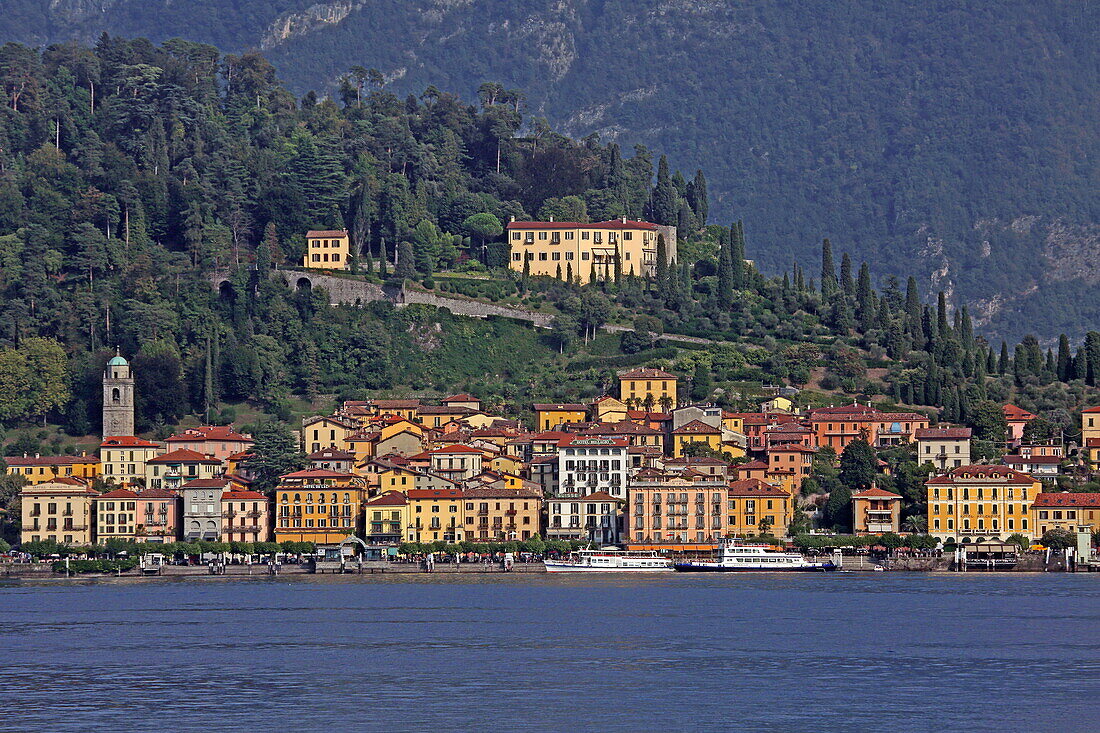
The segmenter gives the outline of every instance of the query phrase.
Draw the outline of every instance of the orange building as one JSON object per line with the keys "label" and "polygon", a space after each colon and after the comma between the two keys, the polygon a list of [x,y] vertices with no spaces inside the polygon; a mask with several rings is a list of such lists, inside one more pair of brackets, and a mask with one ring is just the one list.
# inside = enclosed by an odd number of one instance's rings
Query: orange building
{"label": "orange building", "polygon": [[349,535],[356,533],[359,528],[365,480],[361,477],[350,474],[320,469],[307,469],[282,476],[275,492],[277,519],[274,533],[276,541],[306,541],[321,544],[339,543]]}

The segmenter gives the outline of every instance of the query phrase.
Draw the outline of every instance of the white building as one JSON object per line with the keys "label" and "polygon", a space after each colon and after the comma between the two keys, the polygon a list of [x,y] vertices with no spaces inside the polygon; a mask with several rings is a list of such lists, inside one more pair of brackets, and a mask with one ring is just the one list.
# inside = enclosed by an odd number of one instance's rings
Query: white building
{"label": "white building", "polygon": [[557,496],[584,496],[603,491],[618,499],[625,499],[627,495],[627,477],[629,440],[622,438],[577,436],[560,441],[558,445],[558,471]]}
{"label": "white building", "polygon": [[914,432],[918,453],[917,460],[918,464],[930,463],[936,467],[938,473],[942,473],[956,467],[970,465],[972,429],[961,428],[919,428]]}

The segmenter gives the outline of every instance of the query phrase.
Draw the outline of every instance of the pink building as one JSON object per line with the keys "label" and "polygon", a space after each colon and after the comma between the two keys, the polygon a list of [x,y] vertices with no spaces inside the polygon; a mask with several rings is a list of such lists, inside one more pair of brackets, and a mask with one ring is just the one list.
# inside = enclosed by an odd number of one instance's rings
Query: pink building
{"label": "pink building", "polygon": [[221,538],[223,542],[270,542],[272,530],[272,511],[268,499],[264,494],[249,490],[227,490],[221,496],[222,519]]}
{"label": "pink building", "polygon": [[247,452],[253,444],[252,435],[237,432],[230,426],[199,426],[186,429],[166,439],[168,450],[172,451],[181,449],[193,451],[205,455],[209,455],[221,462],[234,454]]}
{"label": "pink building", "polygon": [[1002,409],[1004,416],[1008,425],[1006,440],[1014,446],[1019,445],[1023,439],[1025,426],[1037,416],[1012,404],[1005,404]]}
{"label": "pink building", "polygon": [[172,491],[159,488],[148,488],[136,494],[134,517],[134,538],[139,541],[159,543],[167,543],[176,541],[179,529],[179,495]]}

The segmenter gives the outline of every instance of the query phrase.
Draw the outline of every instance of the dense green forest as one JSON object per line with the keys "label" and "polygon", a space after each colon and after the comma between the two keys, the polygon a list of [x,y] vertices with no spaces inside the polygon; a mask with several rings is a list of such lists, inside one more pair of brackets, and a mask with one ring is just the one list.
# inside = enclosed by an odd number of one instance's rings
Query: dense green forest
{"label": "dense green forest", "polygon": [[666,153],[675,168],[707,168],[714,215],[726,220],[742,216],[749,225],[757,264],[769,274],[809,260],[825,235],[881,276],[913,277],[926,299],[944,289],[952,306],[969,305],[981,334],[1018,341],[1031,329],[1047,344],[1061,331],[1077,341],[1100,320],[1100,303],[1079,295],[1096,282],[1098,142],[1094,121],[1100,113],[1094,30],[1100,23],[1096,4],[1061,1],[961,5],[947,2],[699,2],[669,6],[656,0],[552,0],[444,3],[437,0],[317,3],[312,0],[194,0],[183,4],[164,0],[8,0],[3,24],[9,39],[41,44],[73,37],[94,42],[100,32],[205,41],[233,54],[262,45],[292,90],[336,94],[350,65],[378,68],[398,97],[436,85],[471,101],[481,83],[494,80],[525,93],[519,105],[579,138],[591,133],[622,141],[625,151],[636,141]]}
{"label": "dense green forest", "polygon": [[[93,48],[59,44],[39,52],[11,43],[0,48],[0,79],[5,97],[0,129],[0,418],[9,429],[38,422],[58,424],[72,437],[97,431],[101,366],[116,346],[134,360],[140,430],[164,434],[188,413],[227,422],[246,409],[289,421],[296,411],[331,408],[331,400],[380,393],[472,392],[518,416],[531,400],[578,399],[611,387],[614,367],[652,362],[685,374],[689,397],[745,409],[757,397],[752,385],[783,380],[808,389],[805,400],[871,399],[914,406],[981,428],[992,404],[1012,399],[1044,415],[1044,430],[1073,430],[1073,410],[1094,400],[1100,371],[1100,335],[1094,332],[1076,349],[1063,337],[1057,351],[1044,351],[1033,336],[1012,347],[980,338],[966,309],[921,301],[918,282],[887,277],[876,290],[870,268],[823,244],[812,268],[798,266],[778,277],[765,277],[752,264],[743,222],[713,224],[704,172],[683,176],[640,145],[624,155],[618,144],[566,138],[516,112],[517,93],[492,82],[482,86],[477,107],[434,88],[400,99],[369,69],[353,69],[336,100],[293,96],[276,81],[273,67],[259,54],[221,55],[211,46],[175,40],[158,47],[147,41],[105,37]],[[679,260],[648,281],[625,274],[610,283],[585,287],[501,270],[508,246],[497,239],[507,217],[605,218],[634,212],[680,227]],[[270,271],[299,262],[307,228],[349,227],[357,255],[348,276],[399,282],[539,308],[554,315],[553,329],[541,332],[506,320],[475,321],[425,307],[329,307],[322,292],[290,292]],[[8,451],[61,449],[66,438],[43,431],[9,434]],[[231,273],[233,292],[219,297],[208,276],[214,268]],[[693,347],[660,339],[672,332],[713,340]],[[609,322],[633,327],[622,335],[599,334]],[[995,425],[981,435],[996,441]]]}

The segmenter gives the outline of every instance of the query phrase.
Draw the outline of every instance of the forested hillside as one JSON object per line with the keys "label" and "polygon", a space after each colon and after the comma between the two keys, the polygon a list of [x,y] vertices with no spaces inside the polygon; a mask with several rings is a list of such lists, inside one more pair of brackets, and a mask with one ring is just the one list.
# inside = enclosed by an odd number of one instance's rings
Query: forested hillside
{"label": "forested hillside", "polygon": [[396,94],[421,93],[432,84],[472,101],[480,84],[490,80],[524,92],[528,111],[579,137],[590,133],[660,149],[683,169],[707,168],[714,214],[747,219],[761,269],[773,273],[811,258],[822,235],[828,237],[885,276],[913,274],[926,297],[944,289],[953,305],[969,304],[979,330],[995,337],[1019,338],[1032,329],[1047,343],[1062,330],[1077,339],[1100,320],[1097,299],[1079,297],[1083,289],[1100,283],[1100,218],[1094,194],[1100,181],[1095,120],[1100,112],[1094,30],[1100,11],[1094,4],[1061,1],[984,5],[931,2],[750,3],[589,0],[514,2],[244,0],[179,2],[119,0],[8,0],[3,25],[9,38],[37,43],[72,37],[92,41],[101,32],[198,39],[234,52],[262,46],[294,90],[336,93],[350,66],[377,67]]}
{"label": "forested hillside", "polygon": [[[0,420],[9,431],[7,451],[60,450],[66,437],[29,425],[53,423],[75,438],[97,431],[101,366],[116,346],[134,360],[139,431],[163,434],[189,413],[206,420],[281,419],[351,396],[468,391],[520,417],[531,401],[575,400],[609,388],[615,368],[645,362],[688,376],[690,398],[751,407],[761,383],[785,382],[808,389],[803,402],[861,399],[923,407],[935,416],[975,425],[984,439],[996,441],[995,403],[1012,400],[1044,416],[1036,429],[1073,431],[1073,411],[1100,398],[1100,333],[1091,332],[1078,349],[1063,336],[1055,353],[1030,336],[1014,347],[981,339],[966,308],[950,310],[945,296],[923,303],[916,280],[887,277],[877,290],[871,268],[825,243],[814,253],[815,265],[768,278],[752,265],[756,244],[741,222],[714,224],[703,171],[684,176],[641,145],[624,156],[618,144],[567,138],[538,123],[528,135],[513,91],[486,83],[476,107],[438,89],[400,99],[363,68],[334,100],[294,96],[277,83],[273,67],[259,54],[221,56],[213,47],[177,40],[162,44],[105,37],[93,48],[62,44],[39,52],[11,43],[0,48],[0,136]],[[509,271],[501,224],[509,218],[605,219],[635,213],[679,227],[679,259],[649,282],[627,274],[587,287]],[[553,317],[553,328],[542,332],[508,321],[474,321],[420,306],[398,310],[387,304],[330,308],[321,292],[291,292],[270,271],[299,263],[306,229],[349,227],[355,256],[348,276],[536,307]],[[703,337],[709,344],[658,343],[663,332]],[[219,295],[209,278],[214,269],[229,275],[232,285]],[[606,323],[629,327],[621,336],[598,335]]]}

